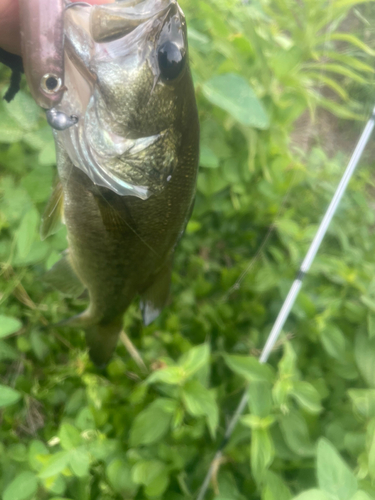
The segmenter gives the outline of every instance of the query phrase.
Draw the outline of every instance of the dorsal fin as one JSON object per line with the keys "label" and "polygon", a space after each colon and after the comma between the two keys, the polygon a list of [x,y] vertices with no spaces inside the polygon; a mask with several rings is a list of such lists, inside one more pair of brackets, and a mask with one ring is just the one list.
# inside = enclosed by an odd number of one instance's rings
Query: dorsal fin
{"label": "dorsal fin", "polygon": [[40,235],[42,240],[55,233],[60,229],[63,218],[63,203],[64,201],[62,184],[58,182],[45,208],[42,218],[41,226],[40,231]]}

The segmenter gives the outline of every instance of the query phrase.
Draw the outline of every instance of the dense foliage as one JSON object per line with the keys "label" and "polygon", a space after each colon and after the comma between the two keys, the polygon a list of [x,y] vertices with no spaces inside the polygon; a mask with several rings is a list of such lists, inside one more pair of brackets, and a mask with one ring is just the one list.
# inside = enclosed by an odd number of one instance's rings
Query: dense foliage
{"label": "dense foliage", "polygon": [[[54,264],[66,246],[65,228],[43,242],[39,238],[39,223],[56,175],[53,138],[42,114],[24,89],[11,104],[0,103],[0,492],[5,500],[194,499],[244,389],[249,392],[249,404],[219,463],[215,463],[214,476],[207,498],[218,500],[368,500],[375,497],[375,219],[373,209],[374,178],[369,154],[365,157],[351,184],[269,364],[261,366],[256,359],[345,166],[348,154],[372,105],[375,43],[372,39],[373,3],[355,0],[183,0],[189,25],[190,49],[202,129],[201,167],[195,211],[176,255],[171,304],[156,322],[144,329],[136,303],[126,314],[124,327],[144,359],[149,373],[142,372],[121,344],[105,373],[99,373],[88,359],[82,332],[67,328],[47,327],[84,309],[86,301],[66,299],[43,283],[42,274]],[[329,134],[322,124],[333,115],[336,133]],[[3,69],[0,84],[4,93],[10,74]]]}

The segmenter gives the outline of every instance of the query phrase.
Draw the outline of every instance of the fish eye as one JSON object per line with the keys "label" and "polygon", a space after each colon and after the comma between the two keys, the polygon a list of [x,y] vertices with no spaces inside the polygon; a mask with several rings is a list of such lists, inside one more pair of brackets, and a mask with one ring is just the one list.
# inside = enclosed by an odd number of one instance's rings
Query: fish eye
{"label": "fish eye", "polygon": [[41,82],[41,89],[48,94],[54,94],[58,92],[61,88],[62,86],[62,80],[57,76],[53,74],[47,74],[42,77]]}
{"label": "fish eye", "polygon": [[158,61],[161,74],[166,80],[173,80],[179,76],[184,67],[185,63],[186,55],[185,51],[180,49],[176,44],[170,41],[167,41],[159,48],[158,53]]}

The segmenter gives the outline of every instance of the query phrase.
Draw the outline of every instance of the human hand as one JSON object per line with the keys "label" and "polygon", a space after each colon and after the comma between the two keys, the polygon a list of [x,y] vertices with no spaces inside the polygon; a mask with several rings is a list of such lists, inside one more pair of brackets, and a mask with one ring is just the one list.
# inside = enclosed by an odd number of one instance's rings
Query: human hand
{"label": "human hand", "polygon": [[[0,0],[0,47],[9,52],[14,54],[21,55],[21,41],[20,34],[19,11],[19,4],[18,0]],[[113,0],[84,0],[88,3],[93,4],[98,4],[111,3]],[[74,1],[78,0],[71,0]]]}

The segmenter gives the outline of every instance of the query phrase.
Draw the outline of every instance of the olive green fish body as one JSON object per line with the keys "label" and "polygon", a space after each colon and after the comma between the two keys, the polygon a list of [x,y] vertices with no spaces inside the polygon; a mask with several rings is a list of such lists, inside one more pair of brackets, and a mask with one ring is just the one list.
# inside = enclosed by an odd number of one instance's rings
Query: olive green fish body
{"label": "olive green fish body", "polygon": [[[77,88],[70,96],[68,91],[60,109],[69,114],[75,108],[79,110],[79,123],[67,131],[55,132],[59,175],[62,187],[64,220],[67,228],[69,248],[69,262],[79,280],[88,290],[90,302],[86,311],[72,322],[84,327],[92,359],[98,364],[105,364],[111,356],[121,330],[123,314],[133,299],[141,294],[144,320],[147,325],[157,316],[167,300],[174,249],[184,230],[192,208],[197,174],[199,142],[199,127],[193,85],[187,60],[179,61],[179,54],[187,59],[186,30],[183,15],[175,2],[167,0],[145,1],[137,3],[141,7],[140,16],[146,19],[144,28],[141,20],[137,29],[124,37],[98,46],[88,35],[87,27],[81,30],[81,18],[74,17],[67,29],[68,63],[67,87]],[[113,11],[106,9],[105,15],[115,13],[117,31],[119,4],[113,4]],[[164,58],[173,57],[172,69]],[[129,30],[124,13],[124,31]],[[98,18],[98,7],[93,13]]]}

